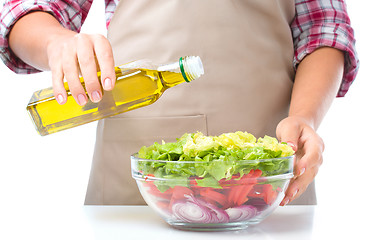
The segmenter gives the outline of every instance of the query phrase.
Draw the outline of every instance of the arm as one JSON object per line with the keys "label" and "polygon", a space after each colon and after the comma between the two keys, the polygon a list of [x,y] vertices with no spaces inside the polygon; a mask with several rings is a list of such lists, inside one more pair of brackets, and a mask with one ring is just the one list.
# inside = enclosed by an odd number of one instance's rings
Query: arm
{"label": "arm", "polygon": [[289,116],[280,122],[277,128],[277,137],[282,141],[291,142],[296,152],[296,160],[294,172],[295,177],[290,184],[281,205],[285,205],[302,194],[315,177],[322,162],[322,155],[324,144],[321,138],[317,135],[316,131],[335,97],[343,97],[346,93],[357,74],[359,63],[355,49],[355,40],[349,17],[346,10],[346,6],[343,0],[295,0],[296,14],[291,26],[294,42],[294,67],[297,68],[290,106]]}
{"label": "arm", "polygon": [[96,74],[96,68],[100,66],[102,82],[105,91],[113,88],[115,79],[113,58],[109,43],[105,37],[100,35],[94,35],[78,34],[91,6],[92,1],[80,0],[41,1],[31,0],[22,1],[18,0],[6,0],[0,15],[0,57],[9,68],[17,73],[33,73],[42,70],[51,70],[53,87],[56,98],[60,104],[66,103],[67,98],[63,83],[64,77],[68,82],[69,88],[76,101],[81,105],[86,103],[87,97],[79,79],[80,74],[84,77],[85,87],[92,101],[97,102],[101,97],[101,87]]}
{"label": "arm", "polygon": [[344,97],[357,74],[359,67],[359,62],[356,51],[354,33],[344,0],[295,0],[296,15],[291,25],[291,28],[294,41],[294,59],[293,63],[295,69],[299,66],[300,62],[309,54],[321,47],[331,47],[343,51],[345,62],[343,79],[337,94],[337,97]]}
{"label": "arm", "polygon": [[71,38],[78,33],[70,30],[69,30],[61,26],[61,25],[53,16],[46,12],[36,11],[37,12],[32,12],[19,19],[13,27],[9,34],[9,45],[15,55],[21,59],[26,63],[40,70],[51,70],[49,65],[49,59],[47,47],[53,42],[58,39],[59,42],[62,42],[69,38]]}
{"label": "arm", "polygon": [[86,18],[92,3],[92,1],[82,0],[60,0],[56,1],[50,0],[45,0],[41,1],[35,0],[5,0],[3,7],[0,12],[0,58],[8,68],[16,73],[27,74],[39,72],[40,70],[26,63],[16,56],[10,48],[9,45],[9,34],[16,22],[24,16],[35,11],[46,12],[52,15],[60,22],[62,26],[73,31],[78,32],[80,31],[82,25]]}
{"label": "arm", "polygon": [[323,47],[318,49],[308,56],[299,64],[296,75],[292,93],[289,116],[297,116],[307,120],[309,126],[316,130],[319,126],[322,120],[329,108],[333,100],[336,96],[341,84],[344,70],[344,53],[336,49],[327,47]]}
{"label": "arm", "polygon": [[323,140],[317,135],[316,131],[329,108],[339,89],[342,80],[344,65],[344,53],[336,49],[324,47],[317,50],[310,54],[299,64],[292,93],[292,98],[290,106],[289,116],[280,122],[277,128],[277,137],[282,141],[292,144],[296,152],[296,163],[294,171],[295,177],[291,182],[281,205],[284,205],[293,200],[302,194],[313,180],[322,162],[322,155],[324,148]]}

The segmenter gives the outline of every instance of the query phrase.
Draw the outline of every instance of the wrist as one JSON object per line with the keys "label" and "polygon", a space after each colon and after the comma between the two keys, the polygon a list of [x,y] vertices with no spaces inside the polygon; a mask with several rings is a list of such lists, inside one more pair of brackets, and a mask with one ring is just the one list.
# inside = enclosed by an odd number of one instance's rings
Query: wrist
{"label": "wrist", "polygon": [[312,118],[310,114],[302,113],[290,113],[288,117],[288,119],[295,121],[299,123],[304,124],[310,127],[315,130],[317,127],[315,122],[316,122],[313,117]]}
{"label": "wrist", "polygon": [[58,41],[58,46],[63,45],[63,40],[62,36],[70,35],[75,33],[64,28],[54,16],[46,12],[40,11],[36,11],[27,14],[19,19],[14,25],[10,31],[9,36],[9,46],[16,56],[26,63],[40,70],[49,70],[49,53],[51,48],[50,45]]}

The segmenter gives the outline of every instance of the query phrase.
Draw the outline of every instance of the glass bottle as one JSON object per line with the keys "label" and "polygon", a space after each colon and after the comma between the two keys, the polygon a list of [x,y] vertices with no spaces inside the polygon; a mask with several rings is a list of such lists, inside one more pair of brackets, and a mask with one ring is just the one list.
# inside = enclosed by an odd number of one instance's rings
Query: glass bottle
{"label": "glass bottle", "polygon": [[[89,100],[85,106],[79,106],[72,96],[67,84],[65,82],[65,88],[67,92],[67,100],[65,104],[61,105],[56,101],[52,87],[34,92],[32,97],[27,106],[27,110],[39,134],[43,136],[81,125],[125,112],[151,104],[158,100],[165,90],[184,82],[189,82],[196,79],[201,76],[204,72],[203,66],[200,58],[196,56],[181,57],[178,62],[156,66],[145,60],[141,60],[115,67],[116,79],[115,88],[111,91],[104,91],[102,100],[98,103],[94,103]],[[84,80],[80,78],[82,85]],[[98,75],[100,81],[100,73]]]}

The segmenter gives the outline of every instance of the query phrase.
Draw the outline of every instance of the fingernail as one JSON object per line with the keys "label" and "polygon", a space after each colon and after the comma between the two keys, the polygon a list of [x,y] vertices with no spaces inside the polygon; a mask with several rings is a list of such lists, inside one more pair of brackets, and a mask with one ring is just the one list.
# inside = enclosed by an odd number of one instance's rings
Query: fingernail
{"label": "fingernail", "polygon": [[289,198],[286,198],[284,201],[282,206],[284,206],[288,204],[289,202]]}
{"label": "fingernail", "polygon": [[107,78],[104,80],[104,89],[107,90],[111,90],[112,88],[112,84],[111,79]]}
{"label": "fingernail", "polygon": [[93,102],[99,102],[101,100],[101,96],[99,92],[100,91],[94,91],[92,94],[92,98]]}
{"label": "fingernail", "polygon": [[300,176],[304,174],[305,172],[305,168],[302,168],[300,171],[299,175],[297,176]]}
{"label": "fingernail", "polygon": [[287,142],[287,146],[288,144],[295,152],[296,150],[296,145],[295,144],[291,142]]}
{"label": "fingernail", "polygon": [[87,103],[87,99],[86,98],[83,94],[79,94],[78,97],[79,105],[85,105]]}
{"label": "fingernail", "polygon": [[62,94],[58,94],[60,95],[57,95],[56,99],[59,104],[63,104],[64,102],[64,98]]}

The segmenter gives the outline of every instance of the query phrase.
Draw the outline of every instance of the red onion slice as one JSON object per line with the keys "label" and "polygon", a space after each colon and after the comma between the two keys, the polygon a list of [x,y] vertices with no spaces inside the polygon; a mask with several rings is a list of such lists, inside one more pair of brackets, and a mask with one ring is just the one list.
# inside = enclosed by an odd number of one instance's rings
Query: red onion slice
{"label": "red onion slice", "polygon": [[198,204],[198,203],[190,201],[177,201],[179,202],[175,202],[172,206],[172,212],[173,214],[177,219],[192,223],[208,223],[217,222],[218,220],[216,215],[214,214],[207,208]]}
{"label": "red onion slice", "polygon": [[229,221],[232,222],[236,222],[248,220],[252,218],[257,215],[257,210],[254,206],[248,205],[244,205],[237,207],[229,208],[225,210],[229,217]]}
{"label": "red onion slice", "polygon": [[229,216],[225,210],[221,209],[213,204],[207,202],[201,201],[203,200],[198,200],[198,203],[202,206],[204,206],[214,213],[211,214],[217,215],[216,216],[217,222],[211,222],[214,223],[228,223],[229,221]]}
{"label": "red onion slice", "polygon": [[192,223],[229,223],[229,215],[223,210],[219,208],[212,204],[196,199],[194,196],[186,194],[188,195],[184,195],[186,199],[185,201],[183,200],[177,201],[172,204],[172,213],[177,219]]}

